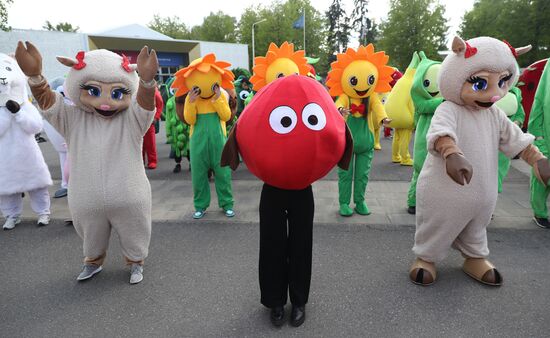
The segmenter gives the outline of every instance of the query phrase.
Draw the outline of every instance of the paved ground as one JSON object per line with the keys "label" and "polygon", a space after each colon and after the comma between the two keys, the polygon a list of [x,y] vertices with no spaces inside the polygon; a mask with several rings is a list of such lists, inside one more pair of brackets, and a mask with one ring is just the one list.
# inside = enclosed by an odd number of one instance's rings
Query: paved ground
{"label": "paved ground", "polygon": [[408,282],[407,270],[412,258],[411,248],[413,229],[380,230],[358,225],[316,225],[314,229],[313,277],[306,324],[296,329],[286,325],[280,329],[273,329],[268,319],[268,311],[260,305],[257,273],[258,227],[254,224],[187,223],[171,222],[154,224],[150,258],[147,262],[144,282],[134,286],[128,285],[128,270],[123,266],[117,239],[113,238],[105,270],[89,282],[79,283],[74,280],[80,268],[80,242],[72,228],[58,222],[46,228],[37,228],[31,223],[22,224],[16,230],[0,234],[0,247],[3,253],[0,263],[0,337],[327,337],[548,337],[550,326],[548,319],[550,235],[549,231],[496,229],[489,234],[494,263],[498,265],[506,280],[502,288],[491,288],[479,284],[460,271],[461,258],[454,252],[440,265],[438,282],[431,287],[420,287]]}
{"label": "paved ground", "polygon": [[[133,286],[128,285],[128,269],[123,266],[118,240],[114,234],[104,271],[88,283],[77,283],[75,279],[81,265],[81,242],[72,228],[64,226],[61,220],[69,216],[66,199],[52,200],[53,225],[38,229],[34,223],[35,217],[26,205],[25,221],[14,230],[0,234],[0,337],[366,337],[442,336],[449,337],[547,337],[550,330],[548,318],[548,300],[550,296],[550,232],[538,228],[532,223],[529,202],[528,179],[529,168],[520,161],[515,161],[498,202],[494,220],[490,226],[489,236],[492,259],[504,275],[505,285],[499,289],[481,286],[460,271],[461,259],[454,251],[439,267],[438,282],[427,289],[408,282],[407,271],[413,257],[411,249],[414,233],[414,217],[406,213],[406,193],[412,169],[390,163],[390,140],[383,140],[383,150],[376,154],[367,195],[372,216],[343,218],[337,214],[337,186],[335,171],[315,184],[316,220],[314,231],[314,260],[312,285],[306,323],[298,329],[286,325],[280,329],[273,329],[268,320],[268,311],[260,305],[257,277],[258,237],[258,201],[261,184],[243,167],[234,174],[233,184],[237,216],[229,221],[213,204],[203,221],[191,221],[192,203],[190,175],[187,171],[177,175],[172,173],[173,162],[167,158],[168,148],[161,133],[159,139],[159,169],[148,172],[153,190],[153,235],[143,283]],[[41,144],[54,178],[59,180],[59,165],[51,144]]]}

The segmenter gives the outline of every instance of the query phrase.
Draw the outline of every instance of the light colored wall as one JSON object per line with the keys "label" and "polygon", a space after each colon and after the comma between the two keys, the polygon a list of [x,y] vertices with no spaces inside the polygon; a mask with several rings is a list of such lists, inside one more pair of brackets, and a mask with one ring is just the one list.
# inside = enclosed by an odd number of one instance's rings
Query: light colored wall
{"label": "light colored wall", "polygon": [[0,31],[0,52],[8,54],[14,52],[18,41],[31,41],[39,50],[43,59],[43,72],[45,77],[49,80],[66,75],[68,68],[60,64],[55,58],[57,56],[66,56],[75,57],[78,51],[84,50],[85,51],[89,50],[88,45],[88,39],[86,34],[36,30],[13,30],[9,32]]}
{"label": "light colored wall", "polygon": [[216,60],[222,60],[231,63],[231,68],[235,68],[240,67],[249,70],[248,59],[248,46],[244,44],[223,43],[215,42],[208,42],[200,41],[200,55],[203,56],[209,53],[216,53]]}

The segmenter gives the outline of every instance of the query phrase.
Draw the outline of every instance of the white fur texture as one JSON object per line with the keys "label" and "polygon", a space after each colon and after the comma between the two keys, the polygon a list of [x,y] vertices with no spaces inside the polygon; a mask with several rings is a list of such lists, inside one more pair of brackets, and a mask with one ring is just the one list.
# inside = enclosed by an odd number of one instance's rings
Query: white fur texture
{"label": "white fur texture", "polygon": [[13,114],[4,107],[0,107],[0,195],[5,195],[23,192],[45,187],[52,184],[51,176],[40,149],[35,139],[34,135],[42,130],[43,125],[42,118],[36,108],[28,102],[24,102],[19,113]]}
{"label": "white fur texture", "polygon": [[21,104],[27,100],[26,78],[19,67],[15,59],[5,54],[0,53],[0,107],[5,107],[6,101],[11,100],[15,101]]}
{"label": "white fur texture", "polygon": [[[85,106],[80,103],[80,94],[81,90],[80,86],[91,80],[106,83],[111,83],[120,82],[126,85],[131,92],[132,97],[136,94],[138,86],[138,76],[136,71],[127,72],[122,66],[122,56],[107,50],[100,49],[91,51],[85,53],[84,62],[87,65],[82,69],[78,70],[70,68],[64,84],[65,93],[68,97],[75,105],[84,110],[90,112],[90,108]],[[135,65],[131,65],[131,69],[135,69]]]}
{"label": "white fur texture", "polygon": [[453,52],[446,57],[442,64],[439,76],[439,87],[442,95],[447,101],[451,101],[460,105],[464,104],[461,98],[461,94],[462,86],[470,76],[482,70],[494,72],[501,72],[507,70],[513,75],[510,83],[514,83],[519,75],[515,58],[510,49],[504,42],[490,37],[478,37],[466,41],[472,48],[477,48],[477,53],[469,58],[464,58],[464,51],[457,54]]}

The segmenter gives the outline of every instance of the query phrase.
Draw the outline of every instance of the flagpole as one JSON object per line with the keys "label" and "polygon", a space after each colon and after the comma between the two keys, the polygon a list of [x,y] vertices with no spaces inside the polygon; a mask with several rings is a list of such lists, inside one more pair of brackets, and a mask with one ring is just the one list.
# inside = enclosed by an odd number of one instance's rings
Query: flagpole
{"label": "flagpole", "polygon": [[305,8],[303,8],[303,16],[304,20],[303,25],[303,45],[304,53],[306,50],[306,21],[305,12]]}

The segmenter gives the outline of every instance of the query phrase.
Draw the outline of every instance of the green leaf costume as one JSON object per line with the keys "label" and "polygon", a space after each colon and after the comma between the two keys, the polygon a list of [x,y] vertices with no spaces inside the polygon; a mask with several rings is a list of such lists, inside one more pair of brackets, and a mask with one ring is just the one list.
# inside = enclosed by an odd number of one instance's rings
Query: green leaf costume
{"label": "green leaf costume", "polygon": [[429,60],[422,50],[419,54],[421,59],[416,71],[411,91],[411,96],[415,109],[414,119],[416,127],[414,142],[413,165],[413,174],[408,194],[408,207],[416,207],[416,188],[417,180],[427,155],[427,150],[426,135],[430,126],[433,115],[438,106],[444,101],[440,95],[437,86],[437,78],[441,62]]}
{"label": "green leaf costume", "polygon": [[[528,126],[528,132],[535,136],[535,144],[547,158],[550,154],[550,91],[550,63],[547,63],[539,82],[530,114]],[[538,218],[548,218],[547,199],[550,193],[550,186],[546,187],[538,181],[533,172],[531,178],[531,195],[530,199],[532,208],[534,212],[534,216]]]}
{"label": "green leaf costume", "polygon": [[[525,117],[525,112],[521,104],[522,100],[521,90],[515,86],[510,88],[509,93],[495,104],[503,110],[511,121],[517,123],[521,127],[523,124]],[[505,155],[501,152],[499,152],[498,171],[498,193],[502,192],[502,183],[509,170],[511,162],[510,158]]]}

